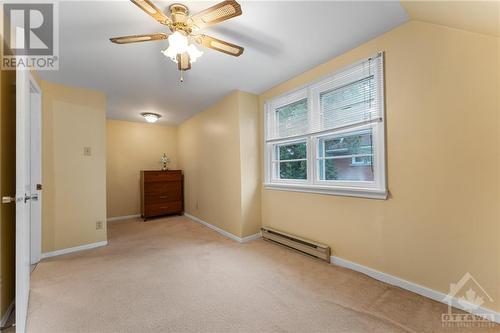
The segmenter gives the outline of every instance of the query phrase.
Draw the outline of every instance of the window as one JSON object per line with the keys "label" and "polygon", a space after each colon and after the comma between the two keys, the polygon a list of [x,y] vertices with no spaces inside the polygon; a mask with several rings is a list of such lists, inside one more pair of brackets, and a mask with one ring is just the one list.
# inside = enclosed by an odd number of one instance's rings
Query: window
{"label": "window", "polygon": [[383,53],[379,54],[342,70],[323,80],[278,97],[266,103],[265,128],[265,186],[269,188],[330,194],[356,196],[385,199],[387,195],[385,171]]}

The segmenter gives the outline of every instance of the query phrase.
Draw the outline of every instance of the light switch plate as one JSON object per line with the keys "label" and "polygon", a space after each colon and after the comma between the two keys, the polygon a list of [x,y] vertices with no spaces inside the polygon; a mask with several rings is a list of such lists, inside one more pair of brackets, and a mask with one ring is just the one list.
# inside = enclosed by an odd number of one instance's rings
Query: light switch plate
{"label": "light switch plate", "polygon": [[91,147],[84,147],[84,156],[91,156]]}

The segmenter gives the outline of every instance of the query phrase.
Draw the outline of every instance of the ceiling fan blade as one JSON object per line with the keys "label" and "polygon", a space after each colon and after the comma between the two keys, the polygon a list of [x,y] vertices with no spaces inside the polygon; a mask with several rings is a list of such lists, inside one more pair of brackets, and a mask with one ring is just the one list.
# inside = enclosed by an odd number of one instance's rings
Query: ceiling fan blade
{"label": "ceiling fan blade", "polygon": [[190,57],[189,56],[187,52],[180,54],[177,55],[178,70],[183,71],[191,69]]}
{"label": "ceiling fan blade", "polygon": [[243,14],[242,12],[240,4],[233,0],[226,0],[205,10],[190,17],[188,21],[195,29],[199,29],[207,27]]}
{"label": "ceiling fan blade", "polygon": [[239,56],[243,53],[244,49],[243,47],[212,37],[205,35],[199,35],[195,37],[195,41],[203,46],[225,53],[234,56]]}
{"label": "ceiling fan blade", "polygon": [[171,19],[167,16],[149,0],[131,0],[131,1],[149,15],[162,24],[167,25],[171,23]]}
{"label": "ceiling fan blade", "polygon": [[155,33],[153,34],[139,35],[135,35],[118,37],[110,38],[110,41],[117,44],[123,44],[139,42],[152,41],[159,40],[163,40],[168,38],[168,35],[164,33]]}

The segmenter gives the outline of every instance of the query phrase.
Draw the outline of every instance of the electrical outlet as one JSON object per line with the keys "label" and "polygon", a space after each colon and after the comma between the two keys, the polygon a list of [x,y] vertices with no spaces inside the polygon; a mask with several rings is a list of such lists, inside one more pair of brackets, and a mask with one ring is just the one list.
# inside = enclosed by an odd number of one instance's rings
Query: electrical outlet
{"label": "electrical outlet", "polygon": [[97,221],[96,224],[96,230],[99,230],[103,228],[103,222],[101,221]]}
{"label": "electrical outlet", "polygon": [[91,147],[84,147],[84,156],[91,156]]}

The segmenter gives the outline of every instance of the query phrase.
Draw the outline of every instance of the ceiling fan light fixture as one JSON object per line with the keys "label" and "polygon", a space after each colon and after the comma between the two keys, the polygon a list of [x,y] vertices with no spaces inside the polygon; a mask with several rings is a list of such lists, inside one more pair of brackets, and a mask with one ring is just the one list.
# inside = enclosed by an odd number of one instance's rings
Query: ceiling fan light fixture
{"label": "ceiling fan light fixture", "polygon": [[170,48],[164,49],[166,50],[161,51],[166,57],[170,59],[174,62],[177,63],[177,53],[175,53],[174,49]]}
{"label": "ceiling fan light fixture", "polygon": [[178,63],[177,56],[186,52],[189,54],[190,63],[194,63],[203,53],[203,52],[199,50],[194,44],[189,44],[188,38],[182,32],[176,31],[168,37],[169,47],[165,50],[161,52],[167,57],[170,58],[173,62]]}
{"label": "ceiling fan light fixture", "polygon": [[192,63],[196,62],[197,59],[203,55],[203,52],[198,49],[194,44],[190,44],[187,49],[187,53],[188,53],[190,58],[190,62]]}
{"label": "ceiling fan light fixture", "polygon": [[151,123],[155,123],[160,117],[161,119],[161,115],[155,113],[145,112],[140,114],[144,117],[147,122]]}
{"label": "ceiling fan light fixture", "polygon": [[176,31],[168,37],[169,46],[167,50],[171,49],[170,50],[170,52],[177,54],[183,53],[187,51],[188,45],[188,39],[185,35],[178,31]]}

